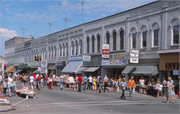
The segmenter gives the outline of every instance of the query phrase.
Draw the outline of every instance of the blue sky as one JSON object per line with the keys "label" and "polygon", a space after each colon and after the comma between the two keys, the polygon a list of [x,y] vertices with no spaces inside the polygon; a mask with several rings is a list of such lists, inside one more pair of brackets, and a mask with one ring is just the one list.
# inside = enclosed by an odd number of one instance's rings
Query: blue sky
{"label": "blue sky", "polygon": [[[66,27],[69,28],[77,25],[82,24],[82,7],[81,2],[84,0],[1,0],[0,5],[0,47],[3,51],[3,57],[4,55],[4,42],[9,39],[15,36],[23,37],[30,37],[29,34],[34,34],[35,38],[47,35],[50,33],[53,33],[65,29],[65,22],[62,17],[69,19],[68,20]],[[117,13],[145,4],[152,2],[157,0],[85,0],[83,7],[84,7],[84,22],[88,22],[91,21],[111,15]],[[49,24],[47,23],[51,23],[50,32],[49,31]],[[26,31],[24,31],[24,36],[22,29],[26,29]]]}

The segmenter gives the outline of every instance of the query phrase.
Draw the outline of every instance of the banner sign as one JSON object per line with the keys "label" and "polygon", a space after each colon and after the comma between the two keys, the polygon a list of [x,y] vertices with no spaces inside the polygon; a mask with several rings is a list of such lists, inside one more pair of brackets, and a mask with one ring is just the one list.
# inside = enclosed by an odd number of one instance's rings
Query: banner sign
{"label": "banner sign", "polygon": [[82,56],[79,56],[75,57],[70,57],[69,56],[68,61],[82,61]]}
{"label": "banner sign", "polygon": [[139,57],[139,50],[130,50],[130,63],[138,63]]}
{"label": "banner sign", "polygon": [[102,51],[102,58],[109,58],[109,44],[103,44]]}
{"label": "banner sign", "polygon": [[102,60],[102,65],[123,65],[127,64],[126,61],[126,59],[121,59],[119,60]]}
{"label": "banner sign", "polygon": [[83,55],[83,61],[91,62],[91,56],[89,55]]}
{"label": "banner sign", "polygon": [[114,57],[114,59],[118,60],[119,59],[124,59],[124,57],[125,59],[124,54],[115,54]]}

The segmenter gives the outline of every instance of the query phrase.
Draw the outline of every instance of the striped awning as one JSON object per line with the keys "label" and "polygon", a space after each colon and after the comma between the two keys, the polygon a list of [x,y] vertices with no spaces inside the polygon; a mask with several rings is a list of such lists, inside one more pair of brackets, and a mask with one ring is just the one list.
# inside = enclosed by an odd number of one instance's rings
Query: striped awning
{"label": "striped awning", "polygon": [[83,71],[86,72],[94,72],[98,69],[100,68],[98,67],[90,67],[85,70]]}

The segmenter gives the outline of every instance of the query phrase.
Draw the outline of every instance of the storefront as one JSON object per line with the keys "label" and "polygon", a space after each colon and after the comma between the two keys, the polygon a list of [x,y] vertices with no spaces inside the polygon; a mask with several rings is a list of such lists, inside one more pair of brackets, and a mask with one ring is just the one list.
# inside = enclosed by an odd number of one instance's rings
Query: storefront
{"label": "storefront", "polygon": [[49,63],[48,66],[48,75],[51,75],[56,74],[56,68],[55,63]]}
{"label": "storefront", "polygon": [[55,63],[56,69],[56,75],[60,76],[61,74],[62,69],[66,66],[66,61],[58,61]]}
{"label": "storefront", "polygon": [[112,78],[112,76],[115,80],[115,78],[117,79],[119,75],[120,77],[121,73],[124,69],[128,63],[126,59],[124,54],[110,54],[108,59],[102,59],[102,73],[103,71],[105,75],[106,74],[109,78]]}
{"label": "storefront", "polygon": [[167,81],[169,76],[170,77],[171,77],[174,82],[175,90],[176,95],[178,91],[178,86],[179,78],[178,80],[179,72],[179,53],[169,53],[174,51],[172,51],[166,50],[168,51],[159,51],[158,53],[160,54],[159,65],[159,70],[160,74],[159,77],[162,84],[163,79],[164,77]]}
{"label": "storefront", "polygon": [[20,65],[18,66],[20,67],[18,67],[16,72],[23,73],[25,73],[29,75],[33,73],[33,71],[37,70],[40,63],[38,62],[27,62],[25,63],[24,63]]}
{"label": "storefront", "polygon": [[88,76],[91,75],[96,77],[100,75],[101,75],[101,69],[102,55],[87,55],[89,56],[85,55],[83,56],[87,56],[85,57],[87,58],[83,57],[83,68],[79,70],[84,73],[84,75]]}

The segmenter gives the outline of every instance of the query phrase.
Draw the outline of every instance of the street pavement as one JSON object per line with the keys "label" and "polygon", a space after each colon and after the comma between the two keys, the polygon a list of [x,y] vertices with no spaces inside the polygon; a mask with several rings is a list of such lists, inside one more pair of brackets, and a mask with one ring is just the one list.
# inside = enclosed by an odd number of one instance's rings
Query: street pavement
{"label": "street pavement", "polygon": [[[152,96],[136,93],[133,94],[133,97],[128,97],[128,91],[126,91],[126,100],[124,100],[120,99],[121,92],[120,92],[98,93],[98,91],[86,90],[87,91],[82,90],[82,92],[77,92],[77,90],[70,90],[66,88],[62,89],[61,91],[59,86],[54,87],[53,90],[49,90],[46,85],[46,87],[45,87],[39,91],[36,89],[34,90],[39,92],[36,99],[31,98],[27,99],[20,97],[15,96],[9,97],[8,98],[14,110],[9,111],[5,112],[0,112],[0,114],[21,114],[19,113],[28,114],[65,114],[63,113],[70,114],[91,114],[95,113],[100,114],[122,114],[126,113],[135,114],[143,113],[141,114],[148,113],[179,114],[180,112],[180,100],[175,95],[174,98],[175,104],[171,103],[166,103],[166,99],[165,97],[157,98]],[[18,88],[20,88],[22,83],[18,83]],[[30,85],[25,85],[28,86]]]}

